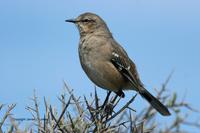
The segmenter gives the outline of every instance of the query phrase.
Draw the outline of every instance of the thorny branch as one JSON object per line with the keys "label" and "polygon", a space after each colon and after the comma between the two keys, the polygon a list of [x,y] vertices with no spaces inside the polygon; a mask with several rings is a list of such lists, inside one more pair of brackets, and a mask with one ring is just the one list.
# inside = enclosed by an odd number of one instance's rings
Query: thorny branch
{"label": "thorny branch", "polygon": [[[31,114],[33,118],[16,118],[10,117],[10,125],[9,132],[34,132],[37,128],[37,132],[47,133],[54,132],[63,133],[67,133],[96,132],[98,133],[103,132],[107,133],[114,132],[151,133],[149,132],[169,133],[173,133],[190,132],[183,130],[181,125],[194,126],[192,127],[200,128],[200,121],[189,121],[190,115],[183,113],[182,110],[185,109],[198,114],[198,111],[191,107],[191,105],[184,100],[179,101],[178,98],[177,93],[172,93],[172,95],[167,94],[167,85],[171,77],[171,74],[162,86],[160,90],[157,89],[157,95],[156,97],[170,108],[172,114],[175,118],[169,124],[164,126],[160,126],[161,124],[156,121],[157,113],[151,106],[149,106],[141,111],[137,112],[132,108],[130,104],[133,104],[137,94],[121,107],[121,103],[122,99],[112,95],[112,93],[108,91],[107,95],[102,103],[95,87],[93,99],[89,99],[85,97],[82,99],[74,95],[72,90],[71,90],[64,81],[64,88],[69,95],[61,94],[61,98],[58,98],[61,103],[62,107],[61,113],[58,113],[57,109],[47,102],[45,98],[44,99],[45,111],[42,119],[39,110],[38,98],[36,96],[35,91],[32,99],[34,104],[34,107],[28,106],[26,108]],[[15,104],[10,105],[6,112],[3,116],[0,122],[0,133],[3,133],[2,127],[6,125],[5,122],[8,117],[15,106]],[[32,127],[24,129],[19,129],[19,121],[32,121],[37,122]],[[0,112],[4,107],[6,105],[0,104]],[[73,113],[74,111],[78,113],[78,116]],[[77,108],[72,108],[75,106]]]}

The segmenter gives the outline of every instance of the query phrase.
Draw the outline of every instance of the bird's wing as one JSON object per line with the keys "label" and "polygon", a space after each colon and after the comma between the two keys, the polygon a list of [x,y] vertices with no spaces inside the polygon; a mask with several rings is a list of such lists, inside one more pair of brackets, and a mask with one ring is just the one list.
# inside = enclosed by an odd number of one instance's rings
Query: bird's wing
{"label": "bird's wing", "polygon": [[113,49],[111,61],[114,66],[118,69],[118,71],[122,73],[122,75],[128,79],[136,90],[137,90],[138,92],[142,85],[143,86],[139,78],[135,65],[129,58],[125,51],[120,47],[120,49],[117,49],[117,47],[114,51]]}
{"label": "bird's wing", "polygon": [[137,91],[139,92],[141,96],[147,100],[155,109],[163,115],[166,116],[170,115],[170,113],[166,106],[165,106],[156,98],[144,88],[139,78],[135,65],[129,58],[125,51],[119,46],[120,47],[115,47],[115,50],[113,50],[112,55],[111,61],[113,64],[118,70],[118,71],[122,73],[122,75],[128,79],[136,90]]}

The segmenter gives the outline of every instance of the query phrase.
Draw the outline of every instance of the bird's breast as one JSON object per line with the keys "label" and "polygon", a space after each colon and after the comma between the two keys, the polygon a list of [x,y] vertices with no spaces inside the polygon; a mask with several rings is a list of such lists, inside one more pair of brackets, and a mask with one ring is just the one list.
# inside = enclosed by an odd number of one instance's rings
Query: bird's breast
{"label": "bird's breast", "polygon": [[79,52],[80,62],[83,69],[89,78],[98,86],[102,88],[107,89],[113,91],[117,91],[120,89],[124,89],[128,87],[126,86],[128,82],[114,66],[107,57],[107,52],[105,52],[106,50],[100,52],[100,51],[102,47],[99,47],[97,50],[97,47],[93,47],[87,44],[88,43],[84,44],[79,45]]}

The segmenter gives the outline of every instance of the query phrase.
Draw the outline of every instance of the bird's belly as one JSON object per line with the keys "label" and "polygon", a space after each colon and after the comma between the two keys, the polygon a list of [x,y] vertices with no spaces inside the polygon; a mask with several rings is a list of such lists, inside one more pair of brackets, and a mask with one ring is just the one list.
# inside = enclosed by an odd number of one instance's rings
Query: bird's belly
{"label": "bird's belly", "polygon": [[87,64],[82,64],[82,68],[83,67],[85,72],[90,79],[98,86],[104,89],[105,89],[117,92],[119,90],[124,89],[128,89],[130,84],[121,74],[113,65],[111,62],[102,61],[96,60],[94,62],[94,60],[91,62],[87,62]]}

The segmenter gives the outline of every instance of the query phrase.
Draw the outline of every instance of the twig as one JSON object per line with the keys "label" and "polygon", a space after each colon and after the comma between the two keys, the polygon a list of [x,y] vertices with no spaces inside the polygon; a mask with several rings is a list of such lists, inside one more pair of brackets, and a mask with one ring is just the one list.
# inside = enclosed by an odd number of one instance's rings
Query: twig
{"label": "twig", "polygon": [[1,130],[2,126],[7,118],[10,114],[11,111],[15,108],[16,104],[10,104],[12,105],[8,106],[8,111],[7,109],[6,113],[0,123],[0,128]]}
{"label": "twig", "polygon": [[[58,121],[56,119],[53,113],[52,107],[50,105],[50,110],[49,108],[51,116],[56,123],[58,123]],[[58,125],[59,129],[63,132],[61,133],[65,133],[64,132],[60,126],[59,123]],[[54,127],[53,129],[55,130]]]}
{"label": "twig", "polygon": [[62,112],[57,122],[56,123],[55,127],[54,128],[55,130],[57,126],[60,122],[60,121],[64,114],[66,110],[69,105],[71,100],[71,95],[70,97]]}
{"label": "twig", "polygon": [[72,96],[72,99],[75,103],[80,116],[82,115],[83,111],[79,104],[77,99],[76,98],[67,85],[65,81],[63,81],[64,83],[64,85],[69,94]]}
{"label": "twig", "polygon": [[34,95],[33,99],[35,106],[36,117],[38,122],[38,133],[39,133],[42,131],[40,130],[42,127],[40,119],[40,116],[38,104],[35,90],[34,91]]}
{"label": "twig", "polygon": [[67,113],[71,124],[72,130],[74,133],[75,133],[75,125],[69,112]]}

